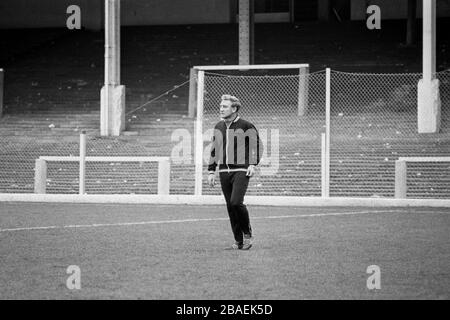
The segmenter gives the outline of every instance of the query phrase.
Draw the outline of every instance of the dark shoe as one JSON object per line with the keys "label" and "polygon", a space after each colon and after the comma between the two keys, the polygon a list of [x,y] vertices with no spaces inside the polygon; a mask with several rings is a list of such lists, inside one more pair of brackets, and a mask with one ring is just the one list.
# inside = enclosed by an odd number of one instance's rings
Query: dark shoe
{"label": "dark shoe", "polygon": [[243,248],[243,244],[241,243],[236,242],[232,244],[231,247],[226,248],[226,250],[241,250]]}
{"label": "dark shoe", "polygon": [[253,241],[253,237],[250,235],[244,235],[244,239],[243,244],[241,249],[244,250],[248,250],[252,247]]}

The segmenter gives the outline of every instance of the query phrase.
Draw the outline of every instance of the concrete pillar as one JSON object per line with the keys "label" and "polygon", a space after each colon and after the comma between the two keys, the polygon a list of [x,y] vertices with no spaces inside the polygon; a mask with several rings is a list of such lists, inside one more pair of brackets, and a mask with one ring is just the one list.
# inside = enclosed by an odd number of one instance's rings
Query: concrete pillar
{"label": "concrete pillar", "polygon": [[254,63],[254,5],[253,0],[239,0],[239,61],[239,65],[249,65]]}
{"label": "concrete pillar", "polygon": [[423,77],[418,84],[418,133],[436,133],[440,131],[441,115],[441,105],[439,89],[439,80],[435,78],[436,66],[436,0],[423,0]]}
{"label": "concrete pillar", "polygon": [[101,89],[101,136],[119,136],[121,132],[125,130],[125,86],[121,85],[118,86],[106,85]]}
{"label": "concrete pillar", "polygon": [[101,91],[101,109],[100,130],[102,136],[118,136],[125,128],[125,86],[120,85],[120,0],[105,0],[105,84]]}

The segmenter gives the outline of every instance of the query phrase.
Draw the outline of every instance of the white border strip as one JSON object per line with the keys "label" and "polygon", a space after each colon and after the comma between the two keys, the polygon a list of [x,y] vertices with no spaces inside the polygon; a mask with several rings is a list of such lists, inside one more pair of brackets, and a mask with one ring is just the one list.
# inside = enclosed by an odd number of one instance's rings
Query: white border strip
{"label": "white border strip", "polygon": [[199,70],[207,71],[208,70],[239,70],[262,69],[295,69],[309,67],[309,64],[271,64],[263,65],[265,64],[261,65],[220,65],[210,66],[212,65],[204,66],[195,66],[192,68]]}
{"label": "white border strip", "polygon": [[[105,203],[128,204],[158,204],[181,205],[224,205],[225,203],[223,196],[215,195],[131,195],[126,194],[90,195],[86,194],[82,195],[76,194],[10,194],[4,193],[0,195],[0,202],[41,202],[64,203]],[[450,207],[450,199],[405,199],[383,198],[358,198],[336,197],[323,198],[321,197],[299,197],[277,196],[245,196],[245,203],[249,205],[276,206],[294,206],[303,207],[308,206],[315,207],[346,206],[351,207],[355,206],[374,207]]]}

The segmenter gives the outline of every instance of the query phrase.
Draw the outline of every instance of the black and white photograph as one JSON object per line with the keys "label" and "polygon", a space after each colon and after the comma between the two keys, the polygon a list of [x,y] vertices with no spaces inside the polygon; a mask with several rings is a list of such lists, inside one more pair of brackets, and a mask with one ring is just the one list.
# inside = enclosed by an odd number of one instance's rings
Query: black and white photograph
{"label": "black and white photograph", "polygon": [[450,300],[450,0],[0,0],[0,300],[145,300],[171,303],[158,305],[163,317],[192,318],[232,318],[238,316],[269,319],[282,313],[281,302],[311,301]]}

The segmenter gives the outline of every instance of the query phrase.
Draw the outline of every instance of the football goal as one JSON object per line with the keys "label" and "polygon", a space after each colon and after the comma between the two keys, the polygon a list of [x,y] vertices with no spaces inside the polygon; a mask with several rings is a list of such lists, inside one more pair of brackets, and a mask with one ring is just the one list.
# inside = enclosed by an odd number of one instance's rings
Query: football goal
{"label": "football goal", "polygon": [[210,189],[203,178],[206,171],[214,126],[220,119],[218,112],[222,94],[229,94],[238,97],[243,105],[238,114],[255,125],[264,145],[264,152],[259,174],[251,181],[248,194],[311,196],[321,196],[321,135],[324,131],[325,119],[325,73],[309,74],[309,64],[275,64],[277,65],[199,66],[191,69],[191,77],[195,80],[196,90],[193,90],[193,80],[191,84],[190,115],[196,118],[195,141],[195,194],[220,194],[220,188]]}

